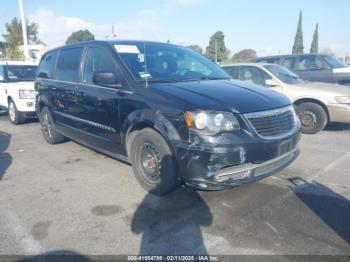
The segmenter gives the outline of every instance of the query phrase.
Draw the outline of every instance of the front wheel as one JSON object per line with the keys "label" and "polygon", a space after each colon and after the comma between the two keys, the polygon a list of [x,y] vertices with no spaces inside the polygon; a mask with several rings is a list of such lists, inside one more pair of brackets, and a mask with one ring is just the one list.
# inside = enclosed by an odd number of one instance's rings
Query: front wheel
{"label": "front wheel", "polygon": [[132,135],[132,138],[129,155],[135,176],[142,187],[151,193],[157,195],[163,195],[175,190],[178,186],[178,181],[175,170],[173,155],[167,143],[161,135],[151,128],[145,128]]}
{"label": "front wheel", "polygon": [[11,122],[11,123],[16,125],[24,123],[25,121],[24,117],[22,112],[18,111],[16,106],[13,100],[11,98],[8,105],[8,112],[9,118]]}
{"label": "front wheel", "polygon": [[324,129],[328,123],[328,119],[327,114],[323,107],[321,105],[314,103],[310,102],[306,102],[297,106],[296,109],[297,114],[300,119],[301,125],[301,132],[305,134],[315,134]]}
{"label": "front wheel", "polygon": [[48,108],[44,107],[41,112],[40,115],[40,120],[42,132],[46,141],[50,144],[57,144],[63,142],[65,138],[59,133],[57,131],[50,112]]}

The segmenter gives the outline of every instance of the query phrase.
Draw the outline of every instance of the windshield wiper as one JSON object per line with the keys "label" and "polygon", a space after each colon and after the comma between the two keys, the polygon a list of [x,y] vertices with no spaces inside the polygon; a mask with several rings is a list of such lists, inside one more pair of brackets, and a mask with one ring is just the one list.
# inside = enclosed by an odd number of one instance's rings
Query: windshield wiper
{"label": "windshield wiper", "polygon": [[294,79],[299,79],[299,77],[287,74],[284,74],[282,73],[278,75],[282,76]]}
{"label": "windshield wiper", "polygon": [[199,81],[214,80],[228,80],[232,78],[220,77],[214,77],[202,76],[204,77],[194,78],[190,78],[181,80],[184,81]]}
{"label": "windshield wiper", "polygon": [[31,81],[35,81],[35,79],[17,79],[15,80],[9,80],[9,82],[24,82]]}

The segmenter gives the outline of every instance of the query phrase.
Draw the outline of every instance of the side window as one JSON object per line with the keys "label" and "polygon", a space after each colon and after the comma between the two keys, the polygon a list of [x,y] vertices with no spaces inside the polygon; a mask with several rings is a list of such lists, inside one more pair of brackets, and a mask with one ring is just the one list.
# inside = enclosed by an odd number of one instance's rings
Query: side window
{"label": "side window", "polygon": [[295,70],[310,70],[321,69],[325,67],[324,63],[320,57],[316,56],[301,56],[299,59],[298,64],[297,62]]}
{"label": "side window", "polygon": [[78,79],[81,60],[83,48],[78,47],[80,48],[75,48],[65,49],[61,50],[57,63],[56,76],[57,79],[60,80],[72,82],[76,82]]}
{"label": "side window", "polygon": [[238,72],[238,67],[236,66],[231,66],[229,67],[225,67],[224,69],[231,77],[235,79],[239,79]]}
{"label": "side window", "polygon": [[281,64],[282,66],[287,68],[288,69],[292,69],[294,68],[295,58],[296,57],[286,57]]}
{"label": "side window", "polygon": [[89,47],[87,53],[85,60],[83,72],[81,80],[81,82],[87,84],[91,84],[91,85],[95,84],[93,80],[94,73],[114,73],[116,76],[118,73],[117,68],[115,63],[110,53],[106,50],[102,48],[94,47]]}
{"label": "side window", "polygon": [[1,64],[0,67],[0,81],[4,81],[4,68]]}
{"label": "side window", "polygon": [[256,67],[250,67],[246,66],[248,67],[241,67],[239,73],[239,79],[245,82],[257,85],[260,85],[265,86],[265,81],[268,79],[272,79],[272,77],[270,76],[265,72],[261,69]]}
{"label": "side window", "polygon": [[39,66],[37,76],[41,78],[53,78],[53,74],[56,61],[58,53],[58,51],[53,51],[46,54],[41,61],[40,65]]}

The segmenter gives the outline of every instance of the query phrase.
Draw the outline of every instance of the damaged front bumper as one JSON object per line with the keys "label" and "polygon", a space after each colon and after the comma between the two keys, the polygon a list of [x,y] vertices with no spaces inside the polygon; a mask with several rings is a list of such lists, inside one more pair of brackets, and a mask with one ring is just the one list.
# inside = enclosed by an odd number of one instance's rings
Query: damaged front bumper
{"label": "damaged front bumper", "polygon": [[179,169],[182,182],[187,186],[202,190],[218,190],[240,186],[247,183],[253,182],[271,175],[285,168],[293,162],[299,156],[299,146],[300,134],[298,132],[283,139],[271,140],[266,140],[261,138],[253,137],[246,133],[226,134],[213,138],[211,137],[195,136],[191,143],[185,148],[183,146],[178,148]]}
{"label": "damaged front bumper", "polygon": [[241,186],[241,185],[259,180],[274,174],[285,168],[289,165],[298,157],[299,153],[299,148],[286,154],[271,160],[264,162],[260,164],[256,164],[250,163],[237,166],[228,167],[221,170],[215,173],[213,182],[207,181],[189,181],[185,182],[186,185],[192,187],[199,189],[206,190],[216,190],[235,187]]}

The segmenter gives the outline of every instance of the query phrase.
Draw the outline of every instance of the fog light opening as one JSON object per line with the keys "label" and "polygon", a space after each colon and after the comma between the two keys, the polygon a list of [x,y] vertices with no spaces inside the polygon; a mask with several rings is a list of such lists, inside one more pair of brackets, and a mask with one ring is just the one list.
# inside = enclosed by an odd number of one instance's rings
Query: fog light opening
{"label": "fog light opening", "polygon": [[215,179],[219,182],[224,182],[232,180],[242,180],[248,178],[251,174],[252,170],[248,170],[246,171],[240,172],[232,174],[219,174],[215,176]]}

